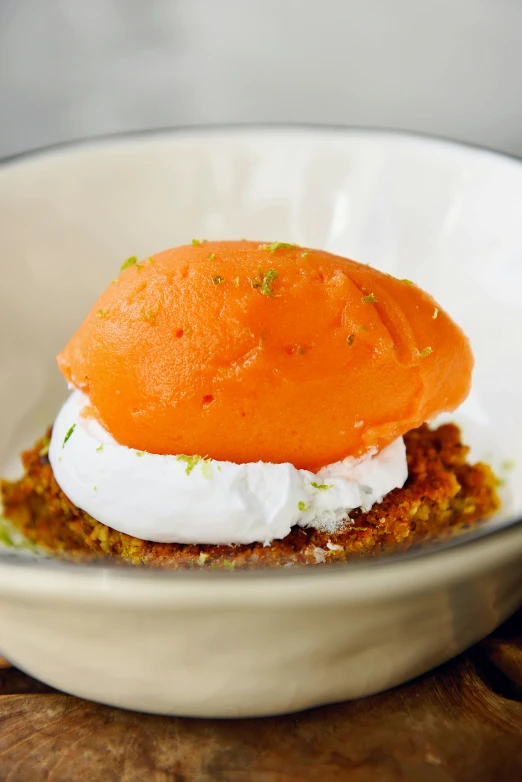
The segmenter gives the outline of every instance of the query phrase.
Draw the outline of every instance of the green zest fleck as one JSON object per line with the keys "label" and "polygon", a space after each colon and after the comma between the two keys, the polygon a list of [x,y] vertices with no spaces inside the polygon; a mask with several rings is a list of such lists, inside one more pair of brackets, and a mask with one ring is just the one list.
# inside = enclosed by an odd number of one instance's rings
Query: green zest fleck
{"label": "green zest fleck", "polygon": [[307,512],[310,510],[308,506],[302,501],[299,501],[298,504],[298,510],[302,512]]}
{"label": "green zest fleck", "polygon": [[125,260],[120,269],[120,271],[122,271],[135,265],[136,265],[137,261],[137,256],[130,256]]}
{"label": "green zest fleck", "polygon": [[150,264],[154,262],[154,258],[153,257],[149,257],[146,259],[146,263]]}
{"label": "green zest fleck", "polygon": [[293,247],[292,243],[278,242],[274,242],[270,244],[265,244],[259,245],[258,249],[262,250],[266,250],[273,254],[276,250],[285,249],[289,249]]}
{"label": "green zest fleck", "polygon": [[325,491],[333,487],[335,485],[333,484],[319,484],[316,482],[311,482],[311,486],[318,490]]}
{"label": "green zest fleck", "polygon": [[96,314],[97,314],[98,317],[103,318],[107,317],[109,313],[109,309],[104,310],[102,309],[98,309]]}
{"label": "green zest fleck", "polygon": [[274,282],[277,278],[279,273],[274,269],[270,269],[265,272],[261,286],[261,292],[262,294],[270,297],[274,297],[273,286],[272,288]]}
{"label": "green zest fleck", "polygon": [[212,476],[212,469],[211,464],[209,459],[203,459],[201,462],[201,472],[203,477],[209,480]]}
{"label": "green zest fleck", "polygon": [[101,443],[96,449],[97,452],[99,452],[103,451],[104,447],[105,446]]}
{"label": "green zest fleck", "polygon": [[97,492],[97,486],[94,486],[93,489],[94,492]]}
{"label": "green zest fleck", "polygon": [[225,278],[221,276],[217,275],[213,277],[213,283],[216,285],[223,283],[225,280]]}
{"label": "green zest fleck", "polygon": [[433,349],[431,349],[433,348],[429,346],[425,348],[424,348],[420,354],[420,358],[424,358],[431,354]]}
{"label": "green zest fleck", "polygon": [[204,565],[205,561],[209,558],[209,554],[205,552],[200,552],[197,562],[198,565],[200,566]]}
{"label": "green zest fleck", "polygon": [[7,547],[12,547],[15,545],[9,532],[9,523],[2,518],[0,518],[0,544]]}
{"label": "green zest fleck", "polygon": [[43,457],[48,455],[50,442],[49,438],[45,437],[42,440],[42,446],[39,452],[39,456]]}
{"label": "green zest fleck", "polygon": [[148,309],[146,312],[141,315],[142,319],[149,322],[154,322],[155,320],[157,310]]}
{"label": "green zest fleck", "polygon": [[145,451],[137,451],[136,454],[137,457],[142,457],[145,453]]}
{"label": "green zest fleck", "polygon": [[177,461],[184,461],[187,465],[185,471],[187,475],[191,475],[190,474],[194,468],[202,458],[201,456],[197,455],[190,456],[184,455],[180,455],[177,457]]}
{"label": "green zest fleck", "polygon": [[412,285],[414,284],[411,280],[407,279],[401,279],[400,282],[406,285]]}
{"label": "green zest fleck", "polygon": [[63,445],[62,443],[62,447],[63,449],[65,445],[70,438],[73,433],[76,426],[76,424],[72,424],[72,425],[68,430],[64,438]]}
{"label": "green zest fleck", "polygon": [[347,342],[348,346],[352,347],[355,337],[355,335],[354,334],[350,334],[347,338]]}
{"label": "green zest fleck", "polygon": [[208,257],[209,262],[210,261],[213,261],[215,258],[215,253],[211,253]]}
{"label": "green zest fleck", "polygon": [[362,297],[362,302],[366,304],[374,304],[378,301],[374,293],[370,294]]}
{"label": "green zest fleck", "polygon": [[240,279],[241,278],[237,277],[233,280],[235,286],[238,287],[239,287],[239,283]]}
{"label": "green zest fleck", "polygon": [[190,456],[186,455],[177,455],[177,461],[182,461],[186,463],[186,467],[185,471],[188,476],[199,462],[203,462],[202,467],[202,473],[204,477],[210,477],[211,473],[209,472],[210,468],[209,460],[208,458],[197,455]]}
{"label": "green zest fleck", "polygon": [[191,244],[194,246],[199,246],[203,243],[201,241],[196,239],[192,239]]}
{"label": "green zest fleck", "polygon": [[309,251],[303,251],[301,254],[301,258],[305,258],[309,253]]}
{"label": "green zest fleck", "polygon": [[0,516],[0,543],[1,545],[19,550],[26,550],[41,558],[44,554],[43,550],[36,545],[27,540],[21,532],[10,522],[6,519]]}
{"label": "green zest fleck", "polygon": [[434,311],[432,317],[433,319],[437,319],[439,313],[439,309],[436,307],[435,306]]}
{"label": "green zest fleck", "polygon": [[507,471],[513,470],[516,466],[516,462],[513,460],[506,460],[502,462],[501,466],[502,470]]}
{"label": "green zest fleck", "polygon": [[235,562],[226,559],[224,560],[223,561],[223,568],[227,571],[229,571],[234,570],[235,566]]}

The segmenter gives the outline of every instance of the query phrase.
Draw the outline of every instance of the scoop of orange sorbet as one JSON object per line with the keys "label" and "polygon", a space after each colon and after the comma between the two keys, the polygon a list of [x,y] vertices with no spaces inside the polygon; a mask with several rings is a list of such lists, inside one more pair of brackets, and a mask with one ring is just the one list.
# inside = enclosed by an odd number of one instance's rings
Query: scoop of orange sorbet
{"label": "scoop of orange sorbet", "polygon": [[468,395],[473,359],[468,341],[461,330],[427,293],[408,281],[402,281],[361,264],[328,253],[287,244],[221,241],[197,243],[168,250],[138,263],[130,258],[116,281],[105,290],[57,360],[65,379],[89,396],[93,414],[120,444],[158,454],[197,454],[235,462],[285,462],[313,470],[348,456],[382,448],[399,436],[441,412],[454,409]]}

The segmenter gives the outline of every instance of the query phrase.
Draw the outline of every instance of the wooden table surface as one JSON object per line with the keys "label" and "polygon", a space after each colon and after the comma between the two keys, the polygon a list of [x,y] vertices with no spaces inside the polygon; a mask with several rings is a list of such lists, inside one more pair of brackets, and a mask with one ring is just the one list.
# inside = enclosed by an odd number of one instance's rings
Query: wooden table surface
{"label": "wooden table surface", "polygon": [[0,669],[0,782],[194,782],[332,782],[342,780],[361,782],[498,782],[522,780],[522,610],[495,633],[463,655],[427,675],[384,694],[288,716],[237,721],[171,718],[138,714],[93,704],[55,691],[13,668]]}

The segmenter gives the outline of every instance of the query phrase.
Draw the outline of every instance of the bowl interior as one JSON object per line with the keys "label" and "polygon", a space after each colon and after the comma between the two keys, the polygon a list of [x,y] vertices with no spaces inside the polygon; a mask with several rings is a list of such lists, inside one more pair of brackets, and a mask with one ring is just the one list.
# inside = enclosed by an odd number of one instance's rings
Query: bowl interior
{"label": "bowl interior", "polygon": [[50,424],[67,393],[54,358],[128,255],[148,256],[153,252],[197,238],[283,240],[325,249],[368,263],[397,276],[411,278],[435,296],[470,336],[476,359],[472,394],[453,418],[462,424],[474,458],[488,461],[504,481],[502,511],[491,525],[522,516],[522,352],[518,336],[522,333],[522,164],[515,160],[459,145],[406,135],[377,132],[318,129],[262,129],[257,128],[151,134],[67,147],[5,163],[0,169],[0,233],[3,255],[0,307],[0,476],[19,472],[18,453]]}

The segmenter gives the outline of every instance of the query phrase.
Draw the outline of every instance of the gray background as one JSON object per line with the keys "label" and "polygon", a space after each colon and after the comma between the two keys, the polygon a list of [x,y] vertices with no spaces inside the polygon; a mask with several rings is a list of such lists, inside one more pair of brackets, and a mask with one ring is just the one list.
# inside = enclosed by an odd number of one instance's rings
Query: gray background
{"label": "gray background", "polygon": [[522,155],[522,0],[0,0],[0,156],[55,142],[116,131],[184,124],[266,121],[318,122],[385,126],[419,130],[470,141]]}

